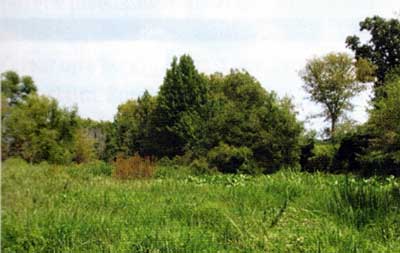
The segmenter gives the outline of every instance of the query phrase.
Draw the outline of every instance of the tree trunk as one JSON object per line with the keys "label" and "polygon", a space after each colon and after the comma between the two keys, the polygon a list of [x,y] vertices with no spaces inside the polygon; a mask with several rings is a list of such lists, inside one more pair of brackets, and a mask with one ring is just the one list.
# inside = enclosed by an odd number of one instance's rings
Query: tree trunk
{"label": "tree trunk", "polygon": [[336,129],[336,123],[337,119],[332,118],[331,122],[331,126],[330,135],[331,135],[330,137],[332,141],[333,141]]}

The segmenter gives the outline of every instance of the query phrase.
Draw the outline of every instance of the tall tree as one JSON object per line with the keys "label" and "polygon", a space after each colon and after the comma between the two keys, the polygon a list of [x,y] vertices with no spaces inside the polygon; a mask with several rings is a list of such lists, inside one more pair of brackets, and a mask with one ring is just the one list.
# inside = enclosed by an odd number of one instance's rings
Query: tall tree
{"label": "tall tree", "polygon": [[[395,71],[395,72],[400,73],[400,21],[397,19],[385,19],[378,16],[368,17],[360,23],[360,31],[367,31],[370,33],[371,37],[366,43],[362,44],[359,37],[355,35],[347,37],[346,42],[347,46],[355,52],[356,58],[363,58],[367,59],[377,66],[375,87],[377,88],[384,85],[387,73]],[[376,88],[375,92],[376,96],[381,96]]]}
{"label": "tall tree", "polygon": [[396,175],[400,175],[400,112],[399,108],[400,102],[400,75],[389,82],[386,83],[384,87],[386,96],[379,98],[374,102],[378,105],[370,111],[370,116],[367,125],[369,127],[370,131],[374,137],[371,141],[370,150],[376,155],[378,154],[385,162],[384,166],[380,166],[388,172]]}
{"label": "tall tree", "polygon": [[149,156],[153,155],[155,151],[154,146],[152,142],[154,133],[154,129],[152,119],[156,104],[156,97],[151,96],[147,89],[142,96],[137,99],[138,104],[137,111],[138,128],[136,144],[137,144],[139,154],[143,156]]}
{"label": "tall tree", "polygon": [[335,133],[336,127],[338,122],[345,112],[353,109],[350,99],[366,88],[362,83],[373,79],[374,68],[364,59],[359,59],[356,63],[348,54],[342,53],[331,53],[319,58],[315,58],[308,61],[305,67],[299,74],[305,83],[303,87],[310,96],[310,100],[321,104],[324,110],[321,116],[325,117],[325,120],[330,121],[330,126],[329,134],[332,139]]}
{"label": "tall tree", "polygon": [[133,155],[138,149],[136,142],[139,129],[138,115],[138,104],[137,100],[131,99],[122,104],[118,106],[118,110],[116,115],[114,121],[116,128],[116,137],[118,146],[120,151],[127,155]]}
{"label": "tall tree", "polygon": [[182,55],[178,61],[176,57],[172,61],[170,69],[168,69],[157,98],[157,103],[153,119],[155,128],[155,142],[158,146],[158,156],[171,156],[183,154],[185,147],[196,139],[196,128],[202,117],[202,111],[207,102],[207,86],[206,79],[197,70],[192,59],[189,55]]}

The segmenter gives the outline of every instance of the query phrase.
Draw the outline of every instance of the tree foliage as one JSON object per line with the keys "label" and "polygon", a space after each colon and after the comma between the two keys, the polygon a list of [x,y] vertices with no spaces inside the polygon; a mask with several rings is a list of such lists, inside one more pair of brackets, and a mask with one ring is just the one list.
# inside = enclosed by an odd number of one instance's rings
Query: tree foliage
{"label": "tree foliage", "polygon": [[156,151],[153,142],[155,138],[153,137],[155,130],[153,126],[153,122],[154,110],[156,105],[156,101],[155,97],[151,96],[148,91],[145,91],[143,95],[137,99],[128,101],[118,106],[118,110],[114,120],[116,129],[116,139],[118,147],[118,151],[128,155],[134,155],[136,152],[143,156],[154,155]]}
{"label": "tree foliage", "polygon": [[246,71],[233,70],[226,76],[216,73],[207,77],[200,74],[196,71],[192,61],[184,56],[178,64],[176,57],[172,62],[171,67],[167,72],[164,83],[157,98],[152,97],[146,92],[141,98],[130,100],[119,106],[115,120],[117,140],[121,151],[128,155],[138,153],[142,155],[151,155],[159,157],[166,156],[172,157],[186,153],[192,158],[206,157],[209,151],[223,143],[229,147],[229,151],[241,148],[248,148],[252,154],[251,158],[260,166],[266,167],[265,171],[271,171],[283,166],[297,164],[299,155],[299,145],[298,141],[302,128],[301,124],[297,121],[293,106],[288,98],[279,99],[274,92],[269,93],[264,90],[259,82]]}
{"label": "tree foliage", "polygon": [[75,133],[74,140],[74,144],[73,148],[74,156],[73,160],[78,163],[86,163],[91,161],[95,159],[96,157],[95,143],[95,139],[91,137],[89,133],[86,129],[80,128]]}
{"label": "tree foliage", "polygon": [[75,131],[78,127],[77,113],[76,109],[68,110],[59,107],[56,100],[48,97],[33,94],[26,97],[25,101],[14,106],[3,120],[2,131],[2,145],[5,149],[6,155],[20,155],[25,159],[32,162],[37,162],[45,160],[57,163],[68,163],[73,157],[73,147]]}
{"label": "tree foliage", "polygon": [[229,173],[269,173],[284,167],[294,167],[300,162],[304,170],[353,171],[384,170],[389,173],[399,174],[400,160],[400,117],[398,108],[400,93],[400,80],[396,66],[385,72],[385,85],[375,89],[385,95],[376,98],[368,122],[364,126],[356,127],[350,122],[343,124],[342,120],[346,112],[352,109],[351,98],[364,89],[363,83],[373,81],[375,68],[368,60],[360,57],[354,59],[345,53],[333,53],[309,60],[300,74],[311,100],[323,105],[324,109],[322,115],[331,122],[330,135],[338,140],[334,144],[303,136],[303,124],[297,120],[295,109],[289,97],[280,98],[272,91],[265,90],[259,81],[245,70],[232,69],[228,74],[216,73],[207,76],[198,72],[190,56],[184,55],[179,58],[174,58],[156,97],[146,92],[140,97],[126,101],[119,106],[113,122],[79,118],[76,107],[69,109],[60,107],[55,99],[37,95],[32,77],[21,77],[11,70],[2,74],[2,159],[12,156],[20,156],[31,162],[49,161],[53,163],[86,162],[96,159],[108,161],[115,160],[116,156],[168,157],[195,168],[200,173],[207,173],[215,169]]}
{"label": "tree foliage", "polygon": [[[360,22],[360,31],[369,31],[371,38],[366,43],[362,44],[359,37],[355,35],[347,37],[346,42],[347,46],[354,51],[357,59],[362,58],[367,59],[375,65],[377,66],[376,77],[377,75],[377,80],[375,84],[376,89],[384,84],[385,78],[388,72],[395,71],[400,74],[400,68],[398,68],[400,64],[400,21],[397,19],[387,19],[377,16],[372,17],[368,17]],[[379,92],[375,94],[379,96]]]}
{"label": "tree foliage", "polygon": [[186,147],[189,146],[196,141],[198,132],[197,127],[201,124],[203,113],[203,109],[207,103],[207,88],[206,79],[197,70],[191,57],[187,55],[184,55],[179,58],[179,63],[176,57],[173,60],[170,69],[167,70],[165,78],[158,95],[153,120],[155,129],[154,142],[157,146],[157,156],[171,156],[180,155],[184,153]]}
{"label": "tree foliage", "polygon": [[225,173],[254,173],[253,156],[251,149],[247,147],[238,147],[230,146],[221,142],[220,144],[209,151],[207,155],[207,159],[210,166],[213,168],[215,167],[218,170]]}
{"label": "tree foliage", "polygon": [[400,112],[399,108],[400,102],[400,75],[396,79],[387,83],[381,88],[386,95],[385,97],[381,97],[375,101],[376,107],[371,110],[369,119],[367,123],[370,132],[373,136],[369,151],[369,159],[373,155],[382,160],[383,164],[377,165],[388,173],[392,173],[400,175]]}
{"label": "tree foliage", "polygon": [[129,100],[124,103],[118,106],[118,110],[114,120],[116,127],[116,131],[117,143],[119,147],[119,151],[124,153],[128,155],[133,155],[137,149],[136,141],[137,139],[137,135],[139,128],[137,112],[138,104],[136,100]]}
{"label": "tree foliage", "polygon": [[29,76],[24,76],[20,77],[16,72],[12,71],[7,71],[1,74],[1,87],[2,93],[5,97],[8,105],[13,105],[19,102],[27,97],[30,93],[36,93],[37,89],[32,78]]}
{"label": "tree foliage", "polygon": [[331,53],[319,58],[314,58],[308,61],[305,67],[299,74],[305,83],[303,87],[310,96],[310,100],[319,103],[324,107],[321,116],[325,117],[325,119],[331,123],[329,134],[332,139],[334,136],[337,124],[346,111],[352,110],[351,98],[360,92],[366,87],[361,84],[373,79],[374,67],[370,65],[366,60],[360,59],[356,62],[348,55],[344,53]]}
{"label": "tree foliage", "polygon": [[259,166],[264,168],[264,172],[275,170],[283,166],[295,165],[298,161],[299,155],[299,137],[302,130],[302,125],[297,121],[293,106],[289,98],[278,99],[275,93],[269,93],[263,89],[260,83],[246,71],[232,70],[229,75],[215,74],[210,76],[210,89],[212,92],[210,100],[210,117],[208,121],[206,133],[206,150],[218,145],[222,142],[235,147],[248,147],[252,152],[255,160]]}
{"label": "tree foliage", "polygon": [[115,122],[105,121],[95,121],[89,119],[81,121],[81,127],[87,132],[89,136],[94,142],[94,146],[96,154],[96,158],[101,159],[99,160],[109,161],[113,160],[116,156],[119,150],[117,140],[117,135],[116,126]]}

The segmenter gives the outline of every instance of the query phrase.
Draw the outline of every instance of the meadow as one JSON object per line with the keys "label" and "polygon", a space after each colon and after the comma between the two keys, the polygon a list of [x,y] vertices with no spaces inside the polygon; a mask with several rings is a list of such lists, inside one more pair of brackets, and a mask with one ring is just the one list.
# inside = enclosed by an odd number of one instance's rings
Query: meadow
{"label": "meadow", "polygon": [[80,165],[60,166],[45,163],[31,165],[18,159],[9,159],[2,164],[2,221],[1,246],[2,252],[400,252],[400,180],[394,177],[378,178],[359,178],[349,175],[336,175],[320,173],[307,173],[290,170],[282,170],[274,174],[253,176],[220,174],[208,175],[195,175],[188,167],[170,166],[158,166],[153,179],[122,180],[112,177],[112,166],[98,162]]}

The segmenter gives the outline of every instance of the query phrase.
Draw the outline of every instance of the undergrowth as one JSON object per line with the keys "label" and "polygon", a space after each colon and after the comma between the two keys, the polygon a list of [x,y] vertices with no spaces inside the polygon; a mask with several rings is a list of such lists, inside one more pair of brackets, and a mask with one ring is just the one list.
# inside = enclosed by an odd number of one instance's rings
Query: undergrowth
{"label": "undergrowth", "polygon": [[14,159],[4,162],[2,170],[2,219],[1,248],[3,252],[400,252],[399,178],[361,179],[351,176],[331,175],[320,173],[303,173],[286,170],[270,175],[249,176],[245,175],[224,175],[218,174],[197,176],[187,167],[156,167],[153,178],[148,180],[120,180],[112,176],[113,166],[102,163],[62,166],[45,164],[33,165]]}

